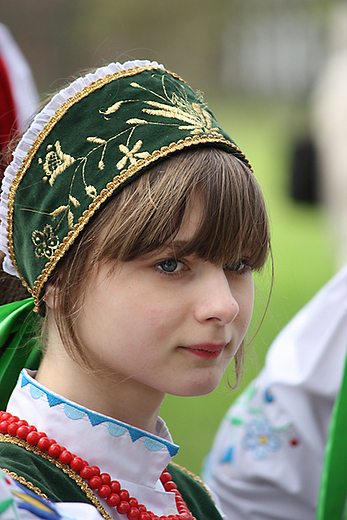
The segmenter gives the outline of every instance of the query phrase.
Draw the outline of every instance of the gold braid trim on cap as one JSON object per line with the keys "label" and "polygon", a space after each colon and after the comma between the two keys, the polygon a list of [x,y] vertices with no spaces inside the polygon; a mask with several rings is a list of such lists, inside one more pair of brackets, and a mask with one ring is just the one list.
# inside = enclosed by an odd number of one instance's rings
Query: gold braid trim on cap
{"label": "gold braid trim on cap", "polygon": [[[107,512],[85,481],[75,472],[69,466],[62,463],[59,460],[52,457],[46,452],[41,451],[38,447],[30,445],[27,441],[17,438],[15,438],[7,434],[0,434],[0,442],[10,443],[22,447],[28,451],[40,456],[52,463],[70,477],[81,489],[103,517],[107,520],[112,520],[112,517]],[[17,476],[16,480],[17,480],[28,488],[43,497],[48,498],[41,491],[40,489],[35,487],[32,483],[27,481],[23,477],[13,474]],[[11,472],[4,470],[11,476],[12,476]]]}

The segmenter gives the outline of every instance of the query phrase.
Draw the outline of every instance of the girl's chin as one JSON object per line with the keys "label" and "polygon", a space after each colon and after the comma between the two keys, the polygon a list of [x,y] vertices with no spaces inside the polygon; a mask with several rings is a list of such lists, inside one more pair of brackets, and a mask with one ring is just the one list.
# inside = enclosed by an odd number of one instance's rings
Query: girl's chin
{"label": "girl's chin", "polygon": [[194,385],[190,385],[187,389],[182,386],[177,392],[167,392],[168,394],[173,395],[180,397],[195,397],[207,395],[213,392],[217,388],[220,383],[222,378],[218,378],[218,379],[214,381],[210,381],[209,384],[203,383]]}

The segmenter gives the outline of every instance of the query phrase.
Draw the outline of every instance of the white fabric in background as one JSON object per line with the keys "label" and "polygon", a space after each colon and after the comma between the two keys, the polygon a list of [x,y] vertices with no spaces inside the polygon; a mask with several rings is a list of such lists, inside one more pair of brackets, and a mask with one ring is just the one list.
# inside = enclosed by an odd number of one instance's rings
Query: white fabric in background
{"label": "white fabric in background", "polygon": [[11,91],[16,110],[18,129],[21,133],[25,131],[31,119],[38,108],[39,100],[34,80],[29,66],[23,54],[14,40],[9,30],[4,24],[0,23],[0,54],[6,68],[11,89]]}

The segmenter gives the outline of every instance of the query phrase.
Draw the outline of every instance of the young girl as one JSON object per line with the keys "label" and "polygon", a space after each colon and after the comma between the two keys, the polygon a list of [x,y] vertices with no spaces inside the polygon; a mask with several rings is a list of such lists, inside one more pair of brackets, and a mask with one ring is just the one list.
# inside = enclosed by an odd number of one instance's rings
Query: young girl
{"label": "young girl", "polygon": [[[183,80],[153,62],[129,62],[106,66],[76,81],[56,95],[36,118],[18,146],[3,182],[1,246],[6,254],[4,269],[11,274],[17,273],[33,298],[0,307],[2,355],[0,378],[2,403],[4,407],[20,371],[24,366],[0,423],[0,467],[19,482],[52,501],[92,503],[104,518],[149,520],[155,518],[178,520],[221,518],[206,488],[195,477],[170,462],[178,449],[158,414],[165,393],[183,396],[203,395],[214,390],[233,357],[239,375],[243,350],[242,343],[252,315],[253,297],[252,270],[263,267],[269,246],[267,218],[262,195],[244,154],[218,124],[202,100]],[[43,320],[39,348],[34,338]]]}

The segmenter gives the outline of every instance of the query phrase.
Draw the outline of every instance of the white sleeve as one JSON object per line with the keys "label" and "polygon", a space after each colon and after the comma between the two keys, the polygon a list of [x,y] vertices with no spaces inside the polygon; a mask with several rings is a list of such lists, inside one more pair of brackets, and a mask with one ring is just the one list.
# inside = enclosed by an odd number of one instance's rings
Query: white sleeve
{"label": "white sleeve", "polygon": [[53,503],[40,497],[15,481],[6,474],[0,471],[0,520],[40,520],[44,519],[57,520],[102,520],[102,517],[93,505],[85,503]]}
{"label": "white sleeve", "polygon": [[39,99],[35,83],[29,66],[22,52],[13,38],[9,30],[4,24],[0,23],[0,54],[6,68],[11,88],[11,92],[16,110],[18,128],[21,133],[25,131],[32,117],[38,108],[39,104]]}
{"label": "white sleeve", "polygon": [[304,307],[279,335],[269,350],[264,368],[258,377],[230,408],[220,426],[210,453],[205,462],[203,478],[219,497],[225,514],[232,520],[314,520],[323,458],[332,408],[342,379],[347,340],[347,267],[345,267]]}

